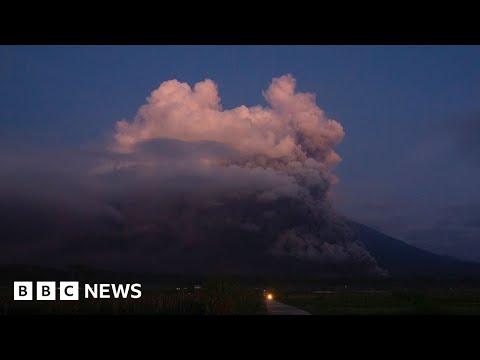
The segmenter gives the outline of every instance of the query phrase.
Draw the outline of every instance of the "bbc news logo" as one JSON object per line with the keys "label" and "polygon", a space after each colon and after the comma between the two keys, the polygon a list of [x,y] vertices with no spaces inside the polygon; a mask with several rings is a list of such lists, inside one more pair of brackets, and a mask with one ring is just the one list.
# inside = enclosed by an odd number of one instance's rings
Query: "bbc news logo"
{"label": "bbc news logo", "polygon": [[[105,299],[112,298],[116,299],[123,298],[137,299],[141,297],[141,285],[137,283],[133,284],[85,284],[83,288],[79,286],[79,282],[73,281],[60,281],[58,287],[56,281],[37,281],[34,290],[34,283],[30,281],[14,281],[14,300],[18,301],[23,300],[29,301],[34,300],[34,293],[36,300],[79,300],[80,292],[85,299]],[[57,297],[57,289],[59,297]]]}

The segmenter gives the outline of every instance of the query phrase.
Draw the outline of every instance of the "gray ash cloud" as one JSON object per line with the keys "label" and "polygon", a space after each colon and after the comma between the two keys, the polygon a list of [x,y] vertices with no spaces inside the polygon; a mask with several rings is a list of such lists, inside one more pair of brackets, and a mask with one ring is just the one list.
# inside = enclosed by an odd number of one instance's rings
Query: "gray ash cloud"
{"label": "gray ash cloud", "polygon": [[383,273],[362,243],[355,241],[350,229],[329,203],[330,188],[337,180],[331,171],[340,160],[334,149],[344,136],[343,128],[337,121],[329,119],[316,104],[314,95],[295,92],[295,80],[288,75],[273,80],[264,95],[270,106],[240,107],[228,110],[222,108],[215,84],[209,80],[190,86],[175,80],[164,82],[151,95],[132,121],[122,120],[117,123],[112,142],[103,151],[73,156],[60,153],[47,157],[39,155],[11,158],[0,171],[2,179],[0,212],[4,215],[0,221],[0,230],[4,233],[2,262],[24,262],[83,263],[103,266],[176,272],[209,270],[214,271],[260,271],[284,262],[317,265],[321,268],[347,268],[370,273]]}

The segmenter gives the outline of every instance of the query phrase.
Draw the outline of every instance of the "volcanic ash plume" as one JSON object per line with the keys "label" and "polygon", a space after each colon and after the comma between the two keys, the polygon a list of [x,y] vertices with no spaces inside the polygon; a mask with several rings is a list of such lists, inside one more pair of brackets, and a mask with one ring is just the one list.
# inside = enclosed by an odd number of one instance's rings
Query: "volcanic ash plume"
{"label": "volcanic ash plume", "polygon": [[[295,92],[296,81],[290,74],[274,79],[263,95],[269,106],[242,106],[229,110],[223,110],[216,84],[208,79],[198,83],[192,88],[188,84],[173,80],[163,82],[148,98],[146,104],[140,107],[133,121],[121,120],[117,124],[110,150],[115,157],[114,164],[107,162],[95,169],[94,174],[110,179],[113,174],[123,179],[125,174],[135,174],[135,180],[124,180],[115,195],[116,201],[127,220],[129,229],[159,229],[175,222],[174,237],[179,240],[162,249],[167,253],[181,250],[181,243],[188,244],[213,241],[221,229],[240,233],[242,238],[257,239],[259,252],[281,259],[287,258],[322,264],[353,264],[374,272],[380,271],[374,260],[362,244],[354,241],[349,228],[333,210],[328,202],[329,187],[336,179],[331,171],[341,159],[334,149],[344,138],[344,131],[339,122],[327,118],[325,114],[316,104],[314,94]],[[143,197],[134,197],[139,188],[148,189]],[[148,212],[144,207],[146,197],[151,207]],[[225,246],[232,240],[224,239]],[[142,216],[134,216],[141,211]]]}
{"label": "volcanic ash plume", "polygon": [[377,274],[381,271],[362,243],[356,241],[350,228],[333,210],[328,200],[331,185],[336,181],[331,169],[341,160],[334,150],[345,135],[338,121],[328,119],[311,94],[295,92],[295,78],[288,75],[275,79],[263,94],[269,106],[242,106],[229,110],[222,109],[215,83],[208,79],[193,86],[173,80],[164,82],[153,92],[132,121],[117,122],[111,142],[99,149],[72,153],[62,150],[26,153],[10,150],[0,151],[0,235],[0,261],[7,262],[49,264],[82,264],[104,268],[142,270],[161,272],[253,272],[264,274],[268,271],[294,273],[344,271]]}

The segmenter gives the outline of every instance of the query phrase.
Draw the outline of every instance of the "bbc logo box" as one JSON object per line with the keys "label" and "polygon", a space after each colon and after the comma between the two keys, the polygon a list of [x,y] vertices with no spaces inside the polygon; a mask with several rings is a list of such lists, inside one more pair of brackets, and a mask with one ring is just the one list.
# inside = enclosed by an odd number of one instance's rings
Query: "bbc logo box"
{"label": "bbc logo box", "polygon": [[52,281],[40,281],[36,282],[26,281],[14,281],[14,300],[75,300],[79,300],[79,291],[82,290],[84,295],[81,295],[86,299],[124,298],[138,299],[142,297],[141,284],[137,283],[131,284],[111,284],[107,283],[97,284],[85,284],[81,288],[78,281],[62,281],[58,282]]}
{"label": "bbc logo box", "polygon": [[60,281],[58,289],[56,286],[56,282],[52,281],[37,281],[35,288],[33,282],[23,281],[14,281],[14,300],[33,300],[35,295],[36,300],[57,300],[57,289],[59,294],[58,300],[79,300],[79,283],[75,281]]}

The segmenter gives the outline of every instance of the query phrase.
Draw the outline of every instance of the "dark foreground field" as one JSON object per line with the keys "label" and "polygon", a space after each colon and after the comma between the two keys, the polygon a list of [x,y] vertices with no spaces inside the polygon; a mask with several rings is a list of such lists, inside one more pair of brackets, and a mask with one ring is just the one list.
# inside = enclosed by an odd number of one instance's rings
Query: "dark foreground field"
{"label": "dark foreground field", "polygon": [[[349,315],[457,314],[480,315],[480,278],[376,278],[284,276],[273,277],[261,276],[200,275],[193,277],[176,275],[119,273],[82,267],[52,268],[18,265],[0,265],[0,315],[171,315],[257,315],[266,314],[263,289],[267,289],[274,293],[274,299],[316,315],[342,314]],[[115,283],[119,284],[142,283],[142,297],[138,299],[91,299],[76,301],[13,301],[13,281],[78,281],[82,283]],[[195,288],[197,284],[201,285],[201,289]]]}
{"label": "dark foreground field", "polygon": [[0,314],[5,315],[257,315],[266,313],[265,305],[262,294],[257,290],[243,287],[228,281],[211,281],[206,283],[202,289],[196,290],[192,288],[170,289],[143,289],[141,299],[81,299],[77,301],[13,301],[13,296],[11,290],[6,288],[0,291]]}
{"label": "dark foreground field", "polygon": [[410,314],[423,315],[480,315],[480,289],[447,289],[414,289],[384,290],[330,291],[290,292],[279,295],[279,301],[305,310],[314,315],[406,315]]}

